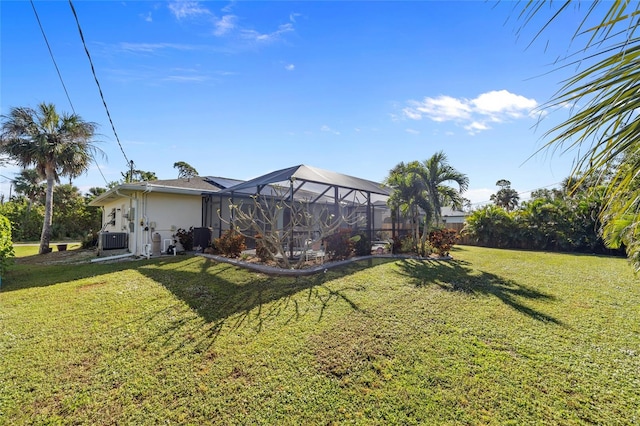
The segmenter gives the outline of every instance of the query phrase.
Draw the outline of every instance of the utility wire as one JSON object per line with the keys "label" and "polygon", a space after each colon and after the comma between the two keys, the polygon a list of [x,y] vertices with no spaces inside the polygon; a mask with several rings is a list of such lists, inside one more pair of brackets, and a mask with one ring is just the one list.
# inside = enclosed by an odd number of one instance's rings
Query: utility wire
{"label": "utility wire", "polygon": [[30,1],[36,18],[40,29],[46,44],[52,60],[62,85],[67,98],[70,104],[72,110],[74,114],[76,114],[75,110],[64,82],[58,66],[54,57],[53,53],[42,25],[33,0]]}
{"label": "utility wire", "polygon": [[[59,68],[56,61],[47,37],[40,19],[35,6],[33,0],[30,0],[31,5],[33,10],[38,24],[42,34],[51,57],[53,63],[69,103],[74,114],[76,114],[76,112],[65,84]],[[108,182],[101,169],[97,161],[96,160],[96,165],[106,185],[108,185]]]}
{"label": "utility wire", "polygon": [[117,133],[108,108],[98,79],[96,74],[94,65],[85,41],[83,34],[76,11],[73,5],[72,0],[69,0],[69,4],[76,21],[80,37],[89,61],[93,75],[99,91],[99,93],[106,111],[106,113],[110,123],[117,142],[124,157],[128,165],[130,162],[124,150]]}

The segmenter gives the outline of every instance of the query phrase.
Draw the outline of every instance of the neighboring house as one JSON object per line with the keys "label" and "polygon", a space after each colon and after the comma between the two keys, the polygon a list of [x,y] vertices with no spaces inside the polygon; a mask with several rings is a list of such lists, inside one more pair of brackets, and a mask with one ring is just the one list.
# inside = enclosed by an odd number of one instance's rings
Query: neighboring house
{"label": "neighboring house", "polygon": [[155,239],[159,239],[162,251],[166,250],[167,244],[171,244],[175,232],[181,228],[187,230],[191,227],[202,227],[202,194],[217,191],[241,182],[237,180],[211,177],[194,177],[187,179],[178,179],[128,183],[117,186],[95,198],[89,205],[103,207],[103,225],[99,243],[99,250],[118,249],[126,249],[134,255],[147,255]]}
{"label": "neighboring house", "polygon": [[464,211],[454,210],[452,207],[446,206],[441,208],[441,219],[445,226],[451,224],[462,224],[465,222],[466,218],[470,213]]}

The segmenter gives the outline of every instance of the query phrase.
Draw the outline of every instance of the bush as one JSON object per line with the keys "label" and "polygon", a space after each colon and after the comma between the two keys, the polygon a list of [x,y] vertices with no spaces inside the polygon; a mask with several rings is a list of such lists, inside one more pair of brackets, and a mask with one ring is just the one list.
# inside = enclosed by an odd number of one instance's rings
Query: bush
{"label": "bush", "polygon": [[429,232],[429,243],[438,254],[440,256],[447,256],[453,246],[459,239],[457,231],[452,229],[437,229]]}
{"label": "bush", "polygon": [[190,227],[188,231],[182,228],[177,229],[176,233],[174,234],[174,238],[177,238],[180,243],[185,251],[189,251],[193,250],[193,227]]}
{"label": "bush", "polygon": [[325,251],[329,259],[334,260],[340,260],[348,258],[352,253],[354,243],[351,238],[351,229],[342,229],[337,232],[329,236],[324,239]]}
{"label": "bush", "polygon": [[352,246],[356,256],[365,256],[371,254],[371,243],[368,237],[363,233],[357,233],[351,237]]}
{"label": "bush", "polygon": [[241,255],[242,251],[246,249],[245,237],[239,233],[233,230],[226,230],[221,237],[215,239],[214,244],[217,250],[223,255],[227,257],[231,257],[236,258]]}
{"label": "bush", "polygon": [[13,262],[14,252],[11,233],[11,225],[9,220],[4,216],[0,214],[0,276],[4,274],[9,265]]}

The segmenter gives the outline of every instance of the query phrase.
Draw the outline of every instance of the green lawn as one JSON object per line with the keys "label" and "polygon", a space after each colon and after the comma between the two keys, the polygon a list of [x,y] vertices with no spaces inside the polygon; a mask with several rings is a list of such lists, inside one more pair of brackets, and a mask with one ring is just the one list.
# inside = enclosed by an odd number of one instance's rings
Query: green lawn
{"label": "green lawn", "polygon": [[640,282],[625,259],[464,247],[453,250],[454,261],[446,262],[376,259],[305,278],[272,278],[197,257],[184,256],[110,264],[54,265],[16,265],[5,275],[0,295],[0,424],[308,424],[640,424]]}
{"label": "green lawn", "polygon": [[[37,255],[39,251],[39,243],[32,243],[30,244],[22,244],[14,245],[15,256],[19,258],[28,256]],[[67,244],[67,250],[75,250],[81,247],[81,243],[61,243],[63,244]],[[58,251],[57,246],[58,243],[52,242],[49,247],[54,251]]]}

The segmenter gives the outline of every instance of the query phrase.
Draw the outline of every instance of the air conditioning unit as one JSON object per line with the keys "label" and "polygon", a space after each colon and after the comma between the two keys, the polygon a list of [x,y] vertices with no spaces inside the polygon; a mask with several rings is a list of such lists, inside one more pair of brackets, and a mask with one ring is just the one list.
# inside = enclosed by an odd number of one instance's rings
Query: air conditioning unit
{"label": "air conditioning unit", "polygon": [[124,249],[128,247],[127,240],[128,236],[127,233],[115,232],[106,232],[101,234],[101,244],[102,250],[120,249]]}

